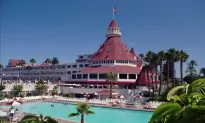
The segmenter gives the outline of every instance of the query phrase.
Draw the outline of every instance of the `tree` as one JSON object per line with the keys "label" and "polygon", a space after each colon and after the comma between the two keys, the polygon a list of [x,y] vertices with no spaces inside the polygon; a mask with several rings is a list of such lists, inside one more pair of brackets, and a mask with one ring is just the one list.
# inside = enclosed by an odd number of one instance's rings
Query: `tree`
{"label": "tree", "polygon": [[19,123],[59,123],[57,121],[48,116],[44,117],[43,116],[43,115],[38,116],[32,115],[26,115],[26,117],[25,115]]}
{"label": "tree", "polygon": [[164,51],[162,51],[158,52],[157,56],[158,54],[158,59],[160,67],[160,81],[159,85],[160,83],[159,88],[159,97],[161,93],[162,81],[164,80],[162,75],[162,71],[163,67],[162,69],[163,65],[162,67],[163,63],[164,59],[165,59],[165,55]]}
{"label": "tree", "polygon": [[187,68],[186,73],[189,73],[191,77],[195,76],[193,75],[197,73],[196,68],[196,66],[198,66],[197,62],[195,60],[191,60],[188,64]]}
{"label": "tree", "polygon": [[67,116],[72,117],[81,115],[81,123],[84,123],[84,115],[95,114],[94,112],[90,110],[90,105],[89,105],[86,103],[78,103],[77,107],[76,108],[77,112],[75,113],[71,113]]}
{"label": "tree", "polygon": [[189,86],[185,85],[178,86],[171,89],[167,95],[167,99],[171,101],[166,103],[165,103],[159,106],[155,111],[151,118],[150,123],[192,123],[201,123],[205,122],[205,113],[204,115],[205,109],[205,95],[202,93],[198,93],[194,91],[191,92],[193,93],[185,93],[178,96],[179,95],[174,95],[178,90],[183,89],[189,89],[190,86],[194,86],[196,84],[194,83]]}
{"label": "tree", "polygon": [[23,89],[23,85],[14,85],[12,91],[14,95],[15,96],[19,96]]}
{"label": "tree", "polygon": [[0,70],[3,69],[3,65],[1,63],[0,66]]}
{"label": "tree", "polygon": [[57,95],[59,90],[59,86],[54,86],[52,91],[52,95]]}
{"label": "tree", "polygon": [[59,64],[59,59],[58,61],[57,57],[53,57],[52,62],[53,65]]}
{"label": "tree", "polygon": [[186,75],[183,79],[183,81],[184,81],[189,84],[193,82],[193,81],[198,79],[202,78],[204,78],[199,75],[200,74],[195,74],[191,75],[190,74]]}
{"label": "tree", "polygon": [[157,66],[156,68],[157,64],[157,56],[154,52],[150,51],[149,50],[146,54],[145,59],[145,63],[146,61],[148,65],[149,63],[149,70],[151,73],[152,86],[153,94],[154,94],[155,87],[154,89],[155,86],[154,85],[154,77],[153,76],[155,71],[156,76],[157,74]]}
{"label": "tree", "polygon": [[199,93],[203,90],[200,89],[205,89],[205,79],[198,79],[194,81],[193,81],[188,88],[188,93],[194,93],[195,92]]}
{"label": "tree", "polygon": [[185,53],[182,49],[179,53],[178,58],[179,56],[180,64],[180,72],[181,78],[180,76],[181,84],[182,86],[183,83],[183,63],[187,61],[186,60],[190,57],[189,56],[186,52]]}
{"label": "tree", "polygon": [[171,66],[171,79],[173,84],[175,85],[176,84],[175,81],[175,62],[178,61],[178,51],[177,51],[173,48],[171,48],[167,51],[169,63],[172,63],[170,64]]}
{"label": "tree", "polygon": [[41,79],[40,81],[38,81],[35,87],[36,92],[40,95],[42,96],[46,91],[47,93],[48,86],[46,85],[45,84]]}
{"label": "tree", "polygon": [[147,80],[148,92],[150,96],[150,78],[149,74],[150,68],[150,64],[146,63],[143,67],[146,72],[146,76]]}
{"label": "tree", "polygon": [[47,58],[44,62],[44,63],[49,64],[53,63],[51,62],[53,61],[49,58]]}
{"label": "tree", "polygon": [[30,62],[32,65],[36,63],[36,61],[33,57],[31,60],[30,58]]}
{"label": "tree", "polygon": [[117,75],[115,73],[109,72],[111,73],[106,73],[106,81],[110,83],[110,98],[112,98],[112,89],[113,81],[114,83],[117,79]]}
{"label": "tree", "polygon": [[200,70],[200,74],[204,75],[202,76],[205,77],[205,68],[201,68]]}
{"label": "tree", "polygon": [[0,85],[0,93],[5,89],[5,85],[1,84]]}

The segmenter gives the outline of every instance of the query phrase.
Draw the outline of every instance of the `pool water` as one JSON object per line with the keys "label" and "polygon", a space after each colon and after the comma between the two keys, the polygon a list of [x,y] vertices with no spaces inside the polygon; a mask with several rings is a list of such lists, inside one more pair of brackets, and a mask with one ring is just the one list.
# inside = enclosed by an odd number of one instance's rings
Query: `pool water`
{"label": "pool water", "polygon": [[[123,109],[119,109],[100,107],[91,107],[90,111],[91,110],[93,111],[97,114],[93,114],[86,116],[85,117],[85,123],[148,123],[148,122],[152,115],[152,112],[140,111]],[[72,117],[68,117],[68,114],[75,112],[76,112],[76,105],[70,104],[57,103],[49,102],[36,102],[34,103],[27,103],[22,105],[18,107],[19,110],[25,112],[37,114],[43,114],[44,116],[48,116],[66,119],[80,122],[80,116]],[[55,107],[51,107],[51,104],[55,105],[53,106]]]}

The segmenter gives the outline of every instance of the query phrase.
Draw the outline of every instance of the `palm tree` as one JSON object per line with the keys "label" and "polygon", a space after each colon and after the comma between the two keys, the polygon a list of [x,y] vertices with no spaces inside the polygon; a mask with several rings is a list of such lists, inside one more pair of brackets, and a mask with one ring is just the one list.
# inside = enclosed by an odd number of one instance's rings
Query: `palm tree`
{"label": "palm tree", "polygon": [[106,73],[106,81],[110,83],[110,98],[112,98],[112,89],[113,81],[114,83],[117,79],[117,75],[115,73],[109,72],[111,73]]}
{"label": "palm tree", "polygon": [[204,75],[202,76],[205,77],[205,68],[201,68],[200,70],[200,74]]}
{"label": "palm tree", "polygon": [[84,123],[84,115],[95,114],[93,111],[89,110],[90,109],[90,105],[89,105],[86,103],[78,103],[77,107],[76,108],[77,112],[75,113],[71,113],[67,116],[72,117],[81,115],[81,123]]}
{"label": "palm tree", "polygon": [[189,55],[185,52],[182,50],[180,51],[178,57],[179,55],[180,65],[180,72],[181,78],[180,76],[181,86],[183,83],[183,63],[186,62],[187,58],[188,60]]}
{"label": "palm tree", "polygon": [[3,65],[1,63],[0,65],[0,69],[3,69]]}
{"label": "palm tree", "polygon": [[36,61],[33,57],[31,60],[30,58],[30,62],[32,65],[36,63]]}
{"label": "palm tree", "polygon": [[59,59],[58,61],[57,57],[53,57],[52,62],[53,65],[59,64]]}
{"label": "palm tree", "polygon": [[155,88],[154,83],[154,76],[153,78],[154,72],[154,68],[156,73],[158,73],[156,71],[157,61],[157,57],[155,53],[151,51],[149,51],[146,53],[145,62],[147,62],[149,65],[150,71],[151,73],[152,83],[153,95],[154,93],[154,86]]}
{"label": "palm tree", "polygon": [[165,52],[164,56],[165,54],[165,60],[166,62],[164,64],[164,71],[162,72],[166,72],[164,74],[165,80],[167,84],[167,87],[169,87],[170,73],[170,54],[167,52]]}
{"label": "palm tree", "polygon": [[174,85],[176,84],[175,81],[175,62],[178,61],[178,55],[177,57],[178,52],[173,48],[170,48],[167,52],[169,55],[170,60],[169,58],[170,63],[169,61],[170,64],[171,62],[171,68],[172,66],[171,71],[171,79]]}
{"label": "palm tree", "polygon": [[158,54],[158,59],[160,67],[160,81],[159,85],[160,83],[159,88],[159,97],[161,93],[161,88],[163,79],[162,72],[162,65],[165,58],[165,54],[164,51],[161,51],[159,52],[158,52],[157,56]]}
{"label": "palm tree", "polygon": [[187,68],[186,73],[189,73],[191,77],[195,76],[193,75],[197,73],[196,68],[196,66],[198,66],[197,62],[195,60],[191,60],[188,64]]}
{"label": "palm tree", "polygon": [[46,58],[45,62],[44,60],[44,63],[49,64],[53,63],[51,62],[53,61],[49,58]]}
{"label": "palm tree", "polygon": [[147,83],[149,95],[150,95],[150,77],[149,76],[150,66],[147,62],[146,65],[145,63],[143,67],[146,72]]}
{"label": "palm tree", "polygon": [[25,115],[19,123],[59,123],[57,121],[48,116],[44,117],[43,116],[43,115],[38,116],[32,115],[26,115],[26,117]]}

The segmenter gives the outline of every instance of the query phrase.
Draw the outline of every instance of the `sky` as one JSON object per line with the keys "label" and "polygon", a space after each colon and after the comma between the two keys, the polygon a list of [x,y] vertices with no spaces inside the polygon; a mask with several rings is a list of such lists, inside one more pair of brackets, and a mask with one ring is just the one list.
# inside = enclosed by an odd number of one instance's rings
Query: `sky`
{"label": "sky", "polygon": [[[57,57],[60,61],[60,63],[69,63],[75,61],[77,55],[82,54],[94,53],[105,40],[105,36],[106,30],[112,18],[112,14],[113,0],[0,0],[0,30],[0,63],[6,65],[9,59],[24,59],[29,62],[30,58],[35,58],[40,65],[46,58]],[[189,60],[193,59],[198,62],[197,70],[205,66],[205,0],[116,0],[116,4],[117,12],[115,18],[122,31],[122,39],[128,48],[134,47],[136,54],[145,53],[149,50],[157,52],[161,50],[166,50],[170,48],[182,49],[190,55]],[[179,73],[179,68],[177,64],[177,76]]]}

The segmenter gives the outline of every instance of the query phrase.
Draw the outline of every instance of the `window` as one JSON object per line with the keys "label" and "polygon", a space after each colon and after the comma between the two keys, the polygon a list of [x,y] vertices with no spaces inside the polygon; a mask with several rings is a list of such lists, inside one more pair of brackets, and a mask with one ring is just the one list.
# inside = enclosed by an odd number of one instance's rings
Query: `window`
{"label": "window", "polygon": [[119,74],[119,79],[127,79],[127,74]]}
{"label": "window", "polygon": [[90,79],[97,79],[97,74],[91,74],[89,75]]}
{"label": "window", "polygon": [[89,64],[85,64],[84,67],[89,67]]}
{"label": "window", "polygon": [[67,68],[71,68],[71,65],[67,65]]}
{"label": "window", "polygon": [[83,74],[83,79],[87,79],[88,78],[88,74]]}
{"label": "window", "polygon": [[106,78],[106,74],[99,74],[99,79],[105,79]]}
{"label": "window", "polygon": [[72,71],[72,73],[76,73],[78,71]]}
{"label": "window", "polygon": [[76,79],[76,75],[74,73],[72,76],[72,79]]}
{"label": "window", "polygon": [[79,67],[83,67],[83,64],[80,64]]}
{"label": "window", "polygon": [[77,76],[77,79],[81,79],[82,77],[81,73],[80,75],[79,73]]}
{"label": "window", "polygon": [[71,74],[71,71],[67,71],[67,74]]}
{"label": "window", "polygon": [[72,65],[72,68],[77,68],[77,65]]}
{"label": "window", "polygon": [[129,74],[129,79],[136,79],[136,74]]}

